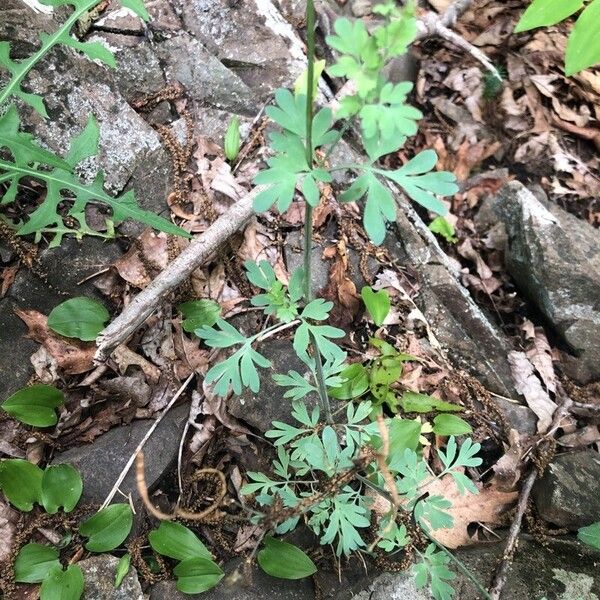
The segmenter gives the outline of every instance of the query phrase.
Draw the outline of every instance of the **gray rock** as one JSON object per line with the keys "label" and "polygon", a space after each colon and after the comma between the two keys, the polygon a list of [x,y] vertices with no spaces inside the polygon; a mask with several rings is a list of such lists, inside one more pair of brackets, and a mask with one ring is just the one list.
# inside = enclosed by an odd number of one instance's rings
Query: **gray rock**
{"label": "gray rock", "polygon": [[257,2],[251,0],[175,0],[174,4],[181,12],[186,29],[192,33],[220,60],[231,69],[255,92],[257,106],[266,101],[277,87],[290,85],[303,70],[305,61],[300,40],[294,30],[272,2]]}
{"label": "gray rock", "polygon": [[106,301],[99,293],[88,278],[121,255],[121,251],[116,242],[106,242],[98,238],[87,237],[80,241],[70,238],[64,238],[61,247],[46,249],[40,254],[40,269],[47,274],[47,281],[25,267],[21,268],[6,297],[0,300],[0,373],[11,373],[10,377],[4,376],[0,377],[0,398],[3,399],[24,385],[33,373],[30,357],[38,347],[37,343],[24,338],[28,328],[14,312],[15,308],[34,309],[47,315],[57,305],[70,297],[81,296],[96,298],[106,305]]}
{"label": "gray rock", "polygon": [[600,244],[598,231],[555,206],[551,211],[545,206],[526,188],[518,182],[511,182],[502,188],[496,200],[497,209],[505,223],[508,236],[506,259],[507,268],[520,289],[540,310],[568,345],[589,369],[594,377],[600,377]]}
{"label": "gray rock", "polygon": [[533,495],[539,515],[546,521],[561,527],[567,527],[573,530],[589,525],[600,520],[600,498],[596,487],[600,477],[600,454],[594,450],[587,450],[580,452],[569,453],[557,456],[548,467],[542,479],[536,482],[533,491]]}
{"label": "gray rock", "polygon": [[157,51],[169,80],[178,81],[185,87],[187,94],[197,102],[210,105],[220,109],[253,114],[257,109],[255,97],[250,89],[239,76],[225,66],[207,50],[203,44],[188,34],[183,33],[157,45]]}
{"label": "gray rock", "polygon": [[[225,598],[232,600],[303,600],[314,597],[313,586],[310,578],[298,580],[287,580],[270,577],[257,567],[252,572],[252,581],[250,585],[243,580],[229,587],[225,579],[213,589],[198,595],[186,595],[177,591],[173,581],[160,582],[153,587],[150,593],[150,600],[221,600]],[[226,577],[235,571],[240,564],[238,560],[234,560],[223,567]]]}
{"label": "gray rock", "polygon": [[118,559],[110,554],[102,554],[84,560],[78,563],[83,572],[85,584],[83,600],[144,600],[144,595],[135,570],[132,566],[118,588],[114,587],[115,578]]}
{"label": "gray rock", "polygon": [[353,0],[351,5],[351,9],[352,13],[355,17],[362,17],[371,14],[373,6],[372,0]]}
{"label": "gray rock", "polygon": [[[74,447],[54,456],[53,464],[71,463],[81,473],[84,484],[82,501],[92,503],[103,502],[116,481],[125,465],[154,421],[150,420],[137,420],[131,424],[114,428],[95,439],[92,444]],[[190,407],[183,405],[171,410],[158,426],[149,439],[144,448],[146,469],[146,482],[149,489],[153,488],[170,469],[176,461],[181,434]],[[134,471],[132,467],[119,489],[126,495],[131,494],[135,501],[139,500]]]}
{"label": "gray rock", "polygon": [[[459,282],[459,268],[448,259],[431,233],[408,203],[401,199],[402,210],[397,212],[396,229],[388,234],[385,244],[391,255],[401,264],[412,266],[419,275],[419,294],[414,300],[430,324],[436,337],[456,365],[470,372],[492,391],[505,396],[516,398],[509,365],[506,356],[512,348],[508,340],[474,301],[465,287]],[[512,424],[518,429],[521,423]]]}
{"label": "gray rock", "polygon": [[[272,422],[276,420],[287,422],[294,422],[291,417],[292,401],[283,397],[285,389],[277,385],[272,378],[272,374],[286,373],[290,370],[295,370],[303,375],[307,372],[307,368],[294,352],[291,339],[274,340],[270,339],[257,349],[272,363],[271,369],[261,369],[261,386],[259,394],[255,394],[246,388],[240,396],[233,395],[228,402],[229,412],[262,432],[272,428]],[[308,396],[306,400],[309,406],[317,403],[316,397]]]}

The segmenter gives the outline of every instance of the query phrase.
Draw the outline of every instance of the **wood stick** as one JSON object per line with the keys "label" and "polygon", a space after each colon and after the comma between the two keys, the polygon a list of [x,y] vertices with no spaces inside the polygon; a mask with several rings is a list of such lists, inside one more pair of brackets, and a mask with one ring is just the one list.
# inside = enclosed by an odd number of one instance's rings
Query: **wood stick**
{"label": "wood stick", "polygon": [[113,350],[139,328],[143,323],[161,304],[164,298],[176,287],[188,278],[192,272],[204,263],[216,250],[249,221],[253,214],[253,199],[263,188],[258,186],[241,199],[222,215],[201,235],[195,239],[143,290],[139,293],[117,318],[106,327],[97,338],[97,349],[94,360],[100,364],[107,359]]}

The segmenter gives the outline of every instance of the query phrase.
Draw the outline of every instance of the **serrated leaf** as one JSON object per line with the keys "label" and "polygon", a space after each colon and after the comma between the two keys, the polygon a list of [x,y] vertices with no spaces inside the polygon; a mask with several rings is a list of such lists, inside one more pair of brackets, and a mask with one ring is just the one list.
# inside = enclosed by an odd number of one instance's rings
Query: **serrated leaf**
{"label": "serrated leaf", "polygon": [[539,27],[555,25],[578,11],[584,4],[583,0],[533,0],[521,17],[515,28],[515,33],[526,31]]}
{"label": "serrated leaf", "polygon": [[189,558],[179,563],[173,571],[177,578],[176,586],[178,590],[186,594],[199,594],[208,590],[216,586],[223,577],[224,574],[220,567],[212,560],[205,558]]}
{"label": "serrated leaf", "polygon": [[89,538],[88,542],[85,544],[85,548],[91,552],[107,552],[115,549],[126,539],[130,532],[133,521],[133,515],[131,508],[128,504],[113,504],[99,511],[80,525],[79,532],[84,536]]}
{"label": "serrated leaf", "polygon": [[192,558],[201,558],[212,559],[212,555],[196,535],[195,533],[188,528],[176,522],[163,521],[158,528],[150,532],[148,537],[151,547],[160,554],[180,561]]}
{"label": "serrated leaf", "polygon": [[41,384],[38,384],[20,389],[3,402],[1,406],[10,416],[26,424],[38,427],[49,427],[55,425],[58,421],[58,417],[55,409],[64,403],[64,396],[61,391],[52,386]]}
{"label": "serrated leaf", "polygon": [[187,332],[192,332],[205,326],[212,327],[217,321],[220,315],[221,309],[218,303],[211,300],[203,299],[199,300],[189,301],[179,305],[177,308],[185,318],[182,322],[182,328]]}
{"label": "serrated leaf", "polygon": [[598,23],[600,23],[600,0],[593,0],[585,9],[578,18],[567,42],[565,72],[567,76],[571,76],[583,70],[600,63],[600,38],[598,35]]}
{"label": "serrated leaf", "polygon": [[390,310],[391,306],[389,295],[384,289],[375,292],[371,287],[366,286],[361,289],[361,296],[370,315],[374,322],[378,327],[382,325]]}
{"label": "serrated leaf", "polygon": [[310,558],[299,548],[289,543],[270,537],[266,537],[264,541],[264,548],[258,552],[257,559],[260,566],[267,574],[278,578],[295,580],[304,578],[314,574],[317,570],[316,566]]}
{"label": "serrated leaf", "polygon": [[44,580],[43,580],[40,592],[40,600],[80,600],[84,589],[84,577],[80,565],[69,565],[64,571],[61,566],[52,568]]}
{"label": "serrated leaf", "polygon": [[80,474],[73,466],[66,464],[59,465],[51,465],[46,468],[43,475],[41,485],[41,501],[47,513],[52,514],[56,514],[61,506],[67,514],[71,512],[80,500],[83,489],[83,483]]}
{"label": "serrated leaf", "polygon": [[18,583],[41,583],[50,570],[56,567],[60,567],[59,554],[57,550],[50,546],[33,543],[28,543],[21,548],[15,560],[14,567],[14,581]]}
{"label": "serrated leaf", "polygon": [[85,341],[94,341],[98,335],[103,329],[110,316],[106,308],[98,301],[85,297],[77,297],[65,301],[54,308],[49,314],[47,323],[49,328],[63,336],[71,338],[76,338]]}
{"label": "serrated leaf", "polygon": [[39,467],[23,459],[5,459],[0,462],[0,488],[10,503],[20,510],[27,512],[32,511],[34,503],[41,504],[41,487],[43,472]]}

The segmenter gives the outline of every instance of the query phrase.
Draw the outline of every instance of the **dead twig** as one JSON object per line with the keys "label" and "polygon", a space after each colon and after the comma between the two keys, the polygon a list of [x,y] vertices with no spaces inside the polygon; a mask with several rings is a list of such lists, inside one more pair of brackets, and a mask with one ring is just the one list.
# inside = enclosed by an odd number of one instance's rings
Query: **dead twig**
{"label": "dead twig", "polygon": [[95,358],[96,363],[104,363],[113,350],[139,328],[143,323],[161,304],[164,298],[175,288],[188,278],[192,272],[204,263],[217,249],[250,220],[253,214],[253,199],[263,189],[259,186],[247,194],[222,215],[201,235],[194,240],[143,290],[139,293],[117,318],[106,327],[98,336]]}
{"label": "dead twig", "polygon": [[[525,480],[520,492],[515,515],[513,519],[501,561],[496,571],[489,593],[492,600],[499,600],[507,580],[508,571],[513,559],[517,546],[518,537],[521,529],[524,514],[526,510],[531,492],[536,479],[539,474],[537,468],[533,467]],[[552,422],[548,430],[537,444],[538,448],[553,439],[564,418],[568,416],[573,402],[566,394],[560,384],[557,387],[557,394],[561,398],[561,402],[555,411]]]}
{"label": "dead twig", "polygon": [[178,518],[195,521],[203,521],[218,509],[227,492],[227,483],[224,475],[219,469],[211,468],[204,468],[198,471],[196,475],[215,475],[219,482],[219,489],[218,493],[207,508],[199,512],[193,512],[177,507],[173,513],[168,514],[163,512],[154,506],[149,499],[148,490],[145,480],[145,474],[144,455],[141,450],[136,456],[136,480],[139,494],[147,510],[155,517],[160,520],[171,520]]}
{"label": "dead twig", "polygon": [[156,419],[137,446],[135,450],[123,469],[114,485],[101,507],[101,509],[109,505],[129,471],[135,460],[136,456],[142,449],[162,420],[172,407],[188,386],[195,374],[193,372],[180,387],[162,412]]}

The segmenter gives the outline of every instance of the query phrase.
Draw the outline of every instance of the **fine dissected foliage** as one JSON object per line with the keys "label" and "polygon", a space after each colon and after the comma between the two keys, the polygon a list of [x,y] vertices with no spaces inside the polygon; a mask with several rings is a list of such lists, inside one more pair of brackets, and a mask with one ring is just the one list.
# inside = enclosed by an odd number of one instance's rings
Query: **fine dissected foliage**
{"label": "fine dissected foliage", "polygon": [[[101,171],[90,184],[83,183],[75,173],[75,169],[82,160],[94,156],[98,150],[99,126],[92,116],[81,134],[72,140],[68,155],[63,160],[38,146],[29,134],[20,131],[20,122],[16,109],[12,106],[0,119],[0,148],[9,151],[13,160],[0,159],[0,182],[6,182],[10,185],[0,200],[0,206],[14,202],[21,179],[31,178],[45,183],[46,195],[44,200],[17,229],[18,236],[35,233],[38,238],[44,233],[54,235],[50,246],[59,246],[64,235],[70,234],[79,237],[86,235],[109,237],[115,225],[127,219],[134,219],[157,229],[177,235],[189,235],[169,221],[149,211],[141,209],[136,201],[132,190],[116,198],[109,196],[104,190],[104,177]],[[89,202],[99,202],[111,208],[111,215],[106,217],[108,234],[103,234],[92,229],[86,224],[85,209]],[[65,212],[59,207],[66,202],[71,206]],[[74,219],[77,225],[71,225]]]}
{"label": "fine dissected foliage", "polygon": [[332,126],[345,120],[356,118],[360,121],[363,145],[371,163],[346,166],[358,172],[359,176],[346,192],[339,197],[343,201],[355,201],[365,196],[364,227],[374,244],[382,244],[386,231],[386,223],[395,219],[396,204],[389,188],[381,179],[386,178],[398,184],[411,199],[433,212],[443,215],[447,213],[446,207],[436,196],[452,195],[458,191],[453,173],[433,171],[438,157],[432,149],[421,152],[400,169],[389,171],[377,168],[373,165],[382,156],[396,151],[403,146],[407,138],[416,134],[422,113],[406,102],[413,83],[403,82],[395,84],[387,81],[381,72],[389,61],[405,52],[418,33],[412,5],[401,8],[390,2],[384,2],[373,9],[386,17],[386,22],[369,33],[362,21],[351,22],[347,19],[338,19],[334,25],[335,34],[327,38],[328,45],[340,54],[337,63],[327,70],[331,75],[345,77],[355,84],[357,92],[342,99],[335,117],[327,107],[316,112],[312,125],[311,148],[313,163],[307,162],[307,113],[305,87],[297,87],[296,97],[288,90],[279,89],[275,94],[276,105],[268,108],[266,113],[283,131],[270,134],[270,146],[275,155],[267,160],[268,168],[257,175],[254,182],[268,186],[255,198],[255,209],[260,212],[268,209],[275,203],[281,213],[289,208],[298,187],[309,206],[316,206],[320,198],[318,183],[332,181],[331,171],[345,167],[329,167],[314,151],[320,147],[328,157],[340,139],[340,135]]}
{"label": "fine dissected foliage", "polygon": [[[15,200],[21,180],[27,177],[42,182],[46,189],[45,198],[38,208],[23,222],[17,224],[17,235],[35,234],[37,243],[43,233],[53,235],[50,246],[60,245],[63,235],[113,237],[114,226],[127,219],[133,219],[165,232],[190,237],[187,233],[167,220],[139,207],[131,190],[114,199],[104,191],[104,175],[100,170],[91,183],[83,183],[74,171],[83,160],[97,155],[99,139],[99,128],[94,118],[90,117],[84,130],[72,142],[67,156],[63,159],[40,147],[30,134],[21,131],[20,119],[15,105],[9,105],[0,118],[0,150],[9,154],[10,158],[0,158],[0,182],[9,185],[0,199],[0,205],[7,205]],[[8,71],[11,77],[5,87],[0,90],[0,108],[15,97],[31,106],[44,117],[48,117],[42,97],[25,91],[22,87],[23,80],[34,66],[59,44],[73,48],[94,60],[99,60],[111,67],[116,65],[112,52],[99,42],[82,42],[71,35],[71,30],[80,17],[99,4],[99,0],[44,0],[44,4],[56,7],[68,5],[74,7],[69,17],[53,34],[40,34],[41,46],[30,58],[17,61],[11,59],[10,42],[0,41],[0,68]],[[106,234],[88,227],[85,216],[86,205],[92,202],[98,202],[109,207],[112,213],[106,217]],[[122,0],[121,4],[145,19],[149,18],[142,0]],[[60,207],[65,203],[69,205],[66,210]]]}

